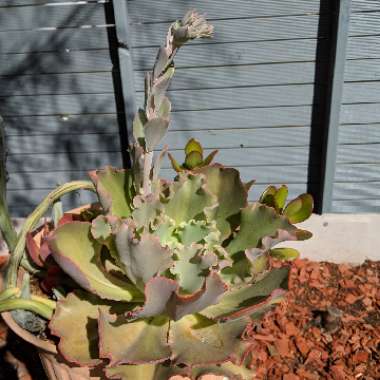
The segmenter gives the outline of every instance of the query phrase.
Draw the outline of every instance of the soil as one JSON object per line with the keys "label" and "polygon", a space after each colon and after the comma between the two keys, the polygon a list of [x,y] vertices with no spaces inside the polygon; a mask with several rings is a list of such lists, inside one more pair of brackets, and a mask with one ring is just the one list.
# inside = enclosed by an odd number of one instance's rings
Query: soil
{"label": "soil", "polygon": [[[247,360],[256,373],[255,379],[282,380],[317,380],[321,379],[342,380],[380,380],[380,262],[367,261],[358,267],[344,264],[321,263],[304,260],[297,260],[292,263],[289,285],[289,291],[284,302],[278,306],[261,320],[250,325],[243,337],[249,345]],[[5,329],[4,325],[0,325],[0,380],[45,380],[44,375],[34,348],[23,342]],[[281,265],[274,262],[275,267]]]}
{"label": "soil", "polygon": [[271,312],[261,321],[251,326],[246,333],[245,339],[251,342],[251,365],[256,371],[256,379],[307,380],[329,379],[338,380],[375,380],[380,378],[380,262],[366,261],[363,265],[355,267],[343,264],[322,263],[303,260],[296,260],[292,265],[289,284],[289,291],[284,302]]}

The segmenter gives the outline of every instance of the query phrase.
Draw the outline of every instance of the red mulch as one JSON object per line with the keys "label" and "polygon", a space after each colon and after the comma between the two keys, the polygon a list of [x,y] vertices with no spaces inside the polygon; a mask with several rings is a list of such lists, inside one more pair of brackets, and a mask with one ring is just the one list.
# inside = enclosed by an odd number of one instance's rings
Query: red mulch
{"label": "red mulch", "polygon": [[327,379],[340,380],[362,379],[371,380],[380,379],[380,262],[367,261],[361,266],[338,265],[329,263],[321,263],[304,260],[296,260],[292,266],[289,285],[290,290],[286,297],[286,301],[249,329],[245,338],[251,342],[251,366],[256,369],[256,379],[307,380]]}
{"label": "red mulch", "polygon": [[[326,379],[339,380],[376,380],[380,378],[380,262],[368,262],[356,267],[343,264],[319,263],[306,260],[295,260],[292,265],[289,285],[290,289],[285,301],[262,320],[253,325],[247,330],[245,339],[251,343],[251,366],[257,370],[255,379],[308,380]],[[17,368],[19,373],[21,368],[9,357],[2,356],[9,351],[7,347],[12,347],[11,351],[16,357],[17,351],[26,350],[22,344],[11,344],[18,338],[14,337],[0,351],[0,375],[4,370],[3,363]],[[38,377],[32,376],[34,380],[42,380],[41,373]],[[14,379],[9,374],[5,380]],[[25,371],[23,379],[29,379]]]}

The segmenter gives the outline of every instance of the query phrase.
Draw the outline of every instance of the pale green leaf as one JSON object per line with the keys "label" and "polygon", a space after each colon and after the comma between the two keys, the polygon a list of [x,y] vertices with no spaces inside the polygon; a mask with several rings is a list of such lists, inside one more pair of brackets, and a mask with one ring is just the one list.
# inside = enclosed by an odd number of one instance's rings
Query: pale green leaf
{"label": "pale green leaf", "polygon": [[160,380],[155,377],[156,368],[156,364],[140,364],[138,365],[121,365],[114,367],[106,367],[105,371],[107,378],[111,379],[126,380]]}
{"label": "pale green leaf", "polygon": [[164,136],[169,126],[169,120],[164,118],[155,118],[148,121],[144,126],[144,132],[145,136],[146,148],[148,151],[152,151],[157,146]]}
{"label": "pale green leaf", "polygon": [[283,230],[292,236],[292,240],[301,240],[310,237],[310,234],[306,234],[305,231],[298,229],[289,222],[288,218],[277,213],[276,210],[271,207],[258,203],[253,203],[241,211],[240,229],[234,238],[227,247],[227,251],[232,255],[237,253],[246,249],[258,247],[258,245],[263,238],[277,235],[277,230]]}
{"label": "pale green leaf", "polygon": [[57,304],[56,310],[49,324],[50,331],[61,339],[58,344],[59,352],[69,361],[81,365],[94,365],[100,363],[98,348],[98,327],[97,323],[99,308],[109,308],[101,300],[91,294],[80,291],[76,291],[67,295],[64,299],[60,300]]}
{"label": "pale green leaf", "polygon": [[302,194],[290,202],[288,204],[285,208],[283,213],[286,215],[291,223],[299,223],[309,218],[312,213],[314,205],[312,195],[304,193],[306,194]]}
{"label": "pale green leaf", "polygon": [[97,295],[102,298],[119,301],[131,301],[134,297],[138,297],[141,295],[134,286],[108,273],[103,269],[100,256],[101,245],[94,240],[91,236],[91,224],[87,222],[71,222],[58,227],[54,232],[49,241],[49,245],[52,251],[52,255],[61,268],[79,284],[83,288]]}
{"label": "pale green leaf", "polygon": [[171,269],[171,272],[176,275],[181,291],[188,293],[193,293],[201,288],[205,279],[204,266],[200,257],[196,257],[202,247],[196,246],[186,246],[177,251],[178,260],[174,261],[174,265]]}
{"label": "pale green leaf", "polygon": [[283,294],[283,288],[287,289],[287,281],[289,269],[284,267],[279,269],[274,269],[261,280],[253,284],[248,284],[236,290],[232,290],[224,294],[216,305],[211,306],[202,311],[201,314],[209,318],[216,319],[222,319],[237,318],[255,312],[256,306],[259,305],[260,307],[264,305],[267,298],[274,294],[276,298],[280,293]]}
{"label": "pale green leaf", "polygon": [[247,192],[240,178],[240,174],[236,169],[223,167],[218,165],[205,167],[197,170],[197,172],[204,174],[206,177],[206,188],[217,197],[218,207],[216,210],[215,218],[218,228],[222,234],[222,238],[226,238],[230,233],[231,229],[230,227],[229,218],[238,213],[243,208],[247,206]]}
{"label": "pale green leaf", "polygon": [[276,203],[276,208],[281,210],[282,209],[284,208],[288,194],[288,188],[286,185],[282,185],[277,190],[275,196],[274,194],[275,205]]}
{"label": "pale green leaf", "polygon": [[116,234],[116,244],[119,260],[129,279],[140,288],[143,288],[144,284],[148,282],[152,277],[163,272],[171,266],[172,262],[171,257],[171,253],[168,248],[163,247],[160,243],[159,238],[148,233],[143,233],[139,239],[135,237],[133,228],[124,222],[120,227]]}
{"label": "pale green leaf", "polygon": [[179,286],[176,281],[163,277],[154,277],[146,284],[145,291],[145,302],[143,307],[132,312],[130,317],[137,318],[147,318],[161,314],[165,314],[175,321],[187,314],[191,314],[199,312],[209,306],[217,303],[223,293],[227,290],[225,285],[221,280],[217,273],[212,273],[207,277],[202,289],[190,295],[182,295],[178,294]]}
{"label": "pale green leaf", "polygon": [[184,246],[188,246],[193,243],[197,243],[202,241],[212,230],[202,221],[198,222],[192,221],[193,222],[187,223],[180,227],[176,230],[176,234],[181,242]]}
{"label": "pale green leaf", "polygon": [[197,175],[198,176],[184,174],[180,174],[179,181],[174,182],[171,186],[171,196],[167,204],[164,204],[165,214],[174,220],[178,226],[181,222],[186,222],[197,217],[199,215],[204,213],[205,208],[215,205],[216,201],[215,197],[210,193],[205,190],[204,185],[205,181],[203,176]]}
{"label": "pale green leaf", "polygon": [[299,251],[293,248],[276,248],[270,250],[270,255],[275,258],[282,260],[287,260],[289,261],[297,259],[300,255]]}
{"label": "pale green leaf", "polygon": [[161,316],[149,319],[142,319],[129,322],[123,318],[119,320],[115,320],[106,313],[101,312],[99,318],[99,329],[100,339],[99,343],[100,357],[110,359],[111,365],[126,364],[132,364],[155,363],[163,361],[169,358],[171,353],[167,341],[167,337],[169,326],[169,322],[168,318]]}
{"label": "pale green leaf", "polygon": [[231,358],[236,350],[240,342],[240,337],[247,325],[248,319],[243,318],[221,324],[212,321],[198,314],[194,315],[188,315],[176,322],[171,323],[171,327],[169,333],[169,340],[172,351],[172,358],[175,362],[190,365],[199,365],[206,364],[210,362],[217,363],[223,362]]}
{"label": "pale green leaf", "polygon": [[104,209],[104,211],[119,217],[126,217],[130,216],[132,209],[132,201],[134,194],[133,176],[132,171],[113,168],[109,166],[100,170],[96,170],[89,173],[90,177],[94,184],[100,201]]}
{"label": "pale green leaf", "polygon": [[109,238],[112,232],[111,226],[104,215],[100,215],[94,219],[91,224],[91,232],[92,236],[96,239],[101,239],[105,240]]}

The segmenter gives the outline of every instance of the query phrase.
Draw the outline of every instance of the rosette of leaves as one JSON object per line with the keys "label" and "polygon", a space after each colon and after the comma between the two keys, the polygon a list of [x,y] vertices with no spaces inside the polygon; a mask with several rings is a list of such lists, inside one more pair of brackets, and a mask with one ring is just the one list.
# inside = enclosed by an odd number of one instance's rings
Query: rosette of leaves
{"label": "rosette of leaves", "polygon": [[74,291],[58,303],[56,311],[50,323],[51,331],[60,338],[59,349],[66,359],[80,365],[106,365],[105,374],[128,379],[140,372],[143,379],[155,378],[160,371],[195,373],[202,370],[207,371],[214,365],[220,372],[231,373],[233,363],[238,363],[238,352],[244,348],[240,337],[252,318],[259,316],[280,300],[286,288],[288,269],[284,268],[265,271],[258,281],[251,252],[284,240],[302,240],[310,237],[310,233],[297,228],[274,208],[258,202],[247,203],[247,191],[237,170],[215,164],[179,174],[175,181],[157,180],[153,185],[155,193],[135,195],[132,171],[108,168],[90,173],[105,212],[90,221],[75,221],[66,223],[56,229],[48,242],[56,263],[84,290]]}

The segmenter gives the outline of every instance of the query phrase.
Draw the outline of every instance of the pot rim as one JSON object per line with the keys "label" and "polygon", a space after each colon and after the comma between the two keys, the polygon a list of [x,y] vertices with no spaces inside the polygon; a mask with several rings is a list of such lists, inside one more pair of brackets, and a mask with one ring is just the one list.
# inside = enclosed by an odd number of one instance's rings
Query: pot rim
{"label": "pot rim", "polygon": [[24,340],[40,349],[52,354],[58,354],[56,345],[52,342],[48,340],[44,340],[37,337],[28,331],[19,326],[13,318],[10,312],[2,312],[1,315],[4,321],[11,330],[17,335]]}

